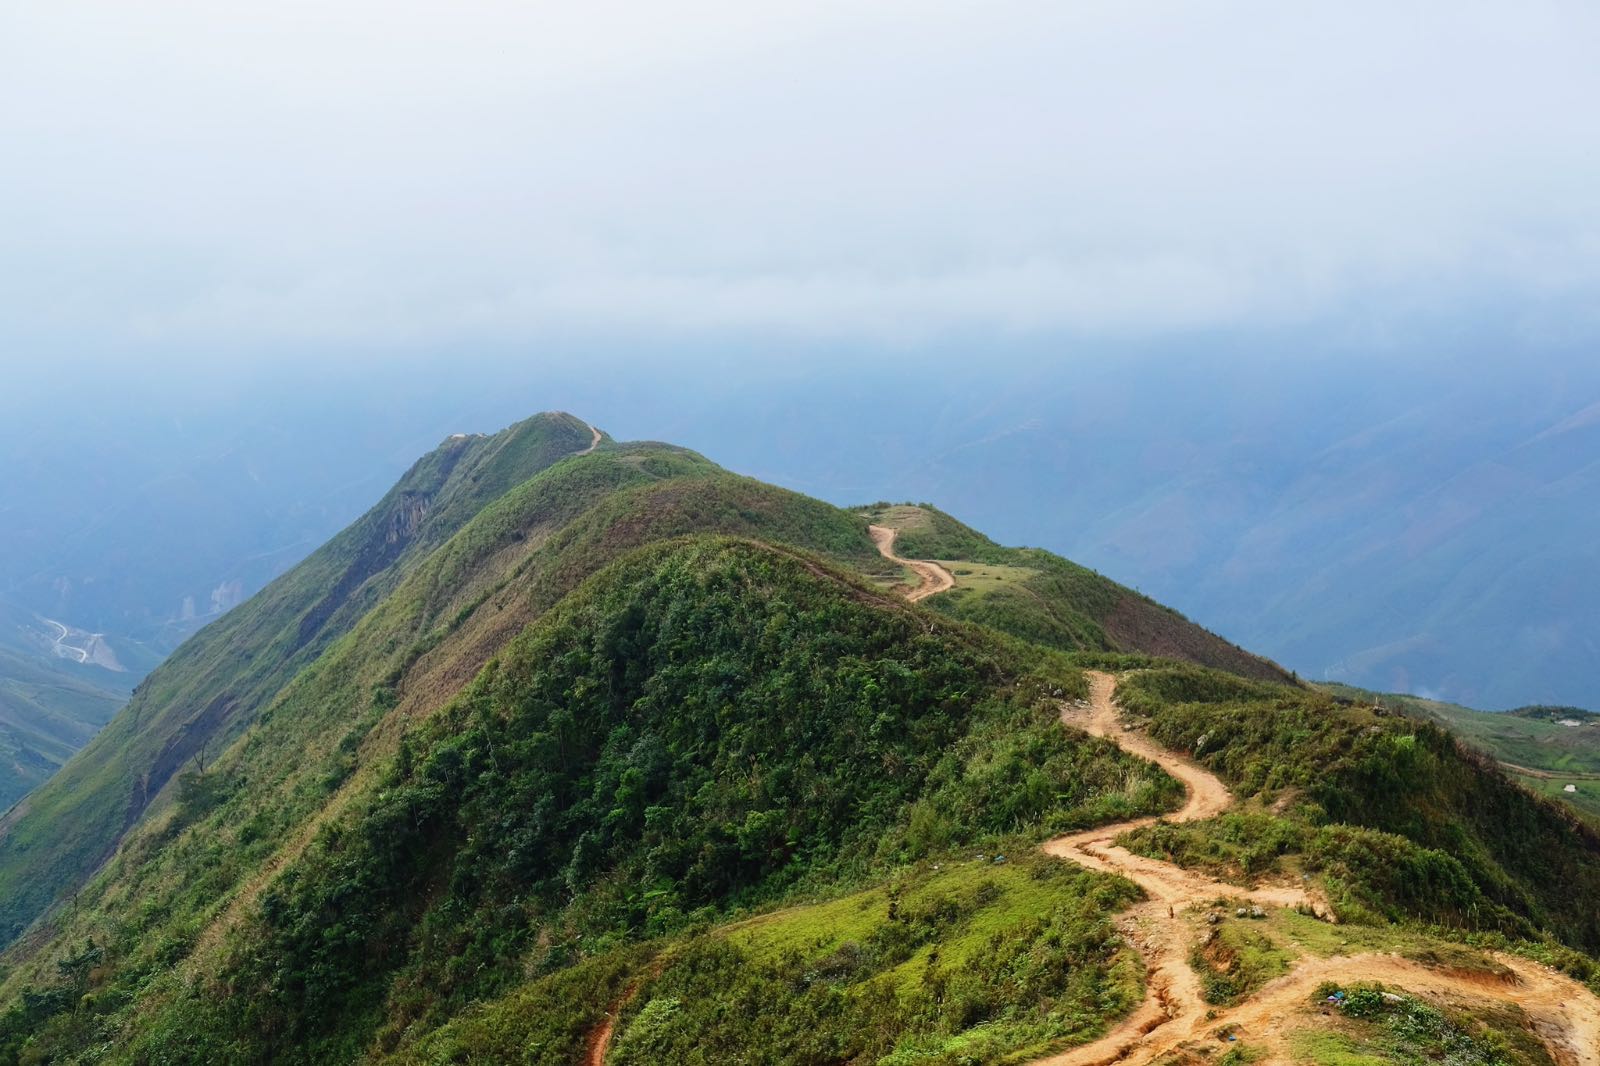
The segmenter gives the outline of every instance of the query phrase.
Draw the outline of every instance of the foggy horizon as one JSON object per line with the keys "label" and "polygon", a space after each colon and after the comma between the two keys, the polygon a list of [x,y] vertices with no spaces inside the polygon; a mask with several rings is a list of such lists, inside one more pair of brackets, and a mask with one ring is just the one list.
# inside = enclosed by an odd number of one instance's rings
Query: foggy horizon
{"label": "foggy horizon", "polygon": [[0,257],[0,341],[23,358],[150,359],[155,366],[213,359],[370,361],[385,353],[591,340],[608,347],[734,342],[759,359],[783,344],[863,344],[901,355],[952,337],[1005,344],[1058,336],[1115,343],[1205,332],[1331,330],[1403,357],[1414,324],[1481,320],[1520,338],[1593,339],[1600,268],[1600,122],[1579,102],[1600,97],[1600,12],[1580,3],[1353,5],[1310,13],[1250,2],[1186,9],[1154,4],[850,5],[819,2],[779,19],[711,0],[634,12],[624,3],[577,12],[501,3],[460,10],[427,3],[274,6],[245,21],[196,3],[58,5],[7,14],[0,38],[0,139],[10,146]]}
{"label": "foggy horizon", "polygon": [[[1516,682],[1462,674],[1472,640],[1558,648],[1582,662],[1583,625],[1530,615],[1583,565],[1582,537],[1567,528],[1590,473],[1582,434],[1554,458],[1527,459],[1600,399],[1600,120],[1586,102],[1600,98],[1600,12],[1580,3],[1357,5],[1308,12],[1246,2],[1188,9],[1150,3],[808,5],[777,16],[714,0],[651,7],[393,4],[282,4],[245,19],[195,3],[69,5],[9,12],[0,28],[0,138],[9,146],[0,247],[0,454],[12,472],[1,506],[15,562],[0,591],[39,601],[53,581],[104,589],[146,570],[171,576],[93,607],[92,617],[157,617],[242,572],[253,589],[273,574],[245,563],[275,536],[310,549],[364,510],[416,457],[452,432],[491,432],[543,409],[566,409],[616,434],[684,443],[740,472],[843,503],[925,497],[999,537],[1059,550],[1318,677],[1373,654],[1389,665],[1368,680],[1506,702]],[[1539,569],[1518,606],[1450,606],[1471,559]],[[1451,663],[1416,660],[1459,617],[1481,622]],[[107,525],[143,514],[148,533],[108,547]],[[1301,632],[1302,617],[1343,611],[1331,631]],[[194,572],[173,571],[174,535]]]}

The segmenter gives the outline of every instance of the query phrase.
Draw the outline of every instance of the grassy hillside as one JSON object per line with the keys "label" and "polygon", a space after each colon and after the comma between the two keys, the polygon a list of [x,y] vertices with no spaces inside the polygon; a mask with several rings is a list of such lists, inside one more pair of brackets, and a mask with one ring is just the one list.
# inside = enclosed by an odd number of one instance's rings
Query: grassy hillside
{"label": "grassy hillside", "polygon": [[1595,955],[1600,946],[1600,834],[1558,803],[1532,795],[1438,726],[1339,702],[1324,693],[1258,684],[1189,666],[1165,666],[1136,673],[1121,689],[1122,705],[1146,718],[1151,735],[1173,750],[1189,752],[1259,806],[1208,823],[1157,827],[1134,835],[1144,853],[1171,856],[1239,877],[1289,867],[1325,876],[1349,917],[1418,918],[1459,929],[1522,936],[1552,935],[1568,946]]}
{"label": "grassy hillside", "polygon": [[1404,695],[1372,693],[1346,686],[1324,685],[1329,692],[1441,725],[1466,742],[1498,761],[1506,772],[1530,790],[1561,800],[1600,823],[1600,716],[1577,708],[1532,706],[1504,712],[1483,712],[1446,702]]}
{"label": "grassy hillside", "polygon": [[587,425],[569,415],[541,415],[492,436],[454,438],[420,460],[370,512],[248,603],[200,632],[138,686],[124,711],[59,773],[0,820],[0,943],[11,940],[49,904],[106,858],[124,833],[182,769],[214,757],[295,674],[356,623],[411,567],[511,484],[518,483],[562,457],[587,447],[593,439]]}
{"label": "grassy hillside", "polygon": [[[394,723],[430,713],[471,678],[509,639],[593,571],[638,544],[700,528],[755,536],[832,551],[840,560],[875,566],[879,561],[860,522],[825,504],[722,472],[697,455],[662,446],[609,449],[561,463],[506,494],[428,556],[346,636],[284,686],[260,716],[260,727],[231,755],[273,785],[284,801],[271,830],[252,825],[216,879],[185,879],[173,890],[196,894],[196,907],[240,877],[252,858],[266,857],[287,828],[316,813],[371,751],[390,751],[399,733]],[[146,867],[148,835],[115,859],[111,882],[121,870],[140,869],[143,878],[156,878],[159,861]],[[205,764],[192,758],[174,772],[198,772]],[[233,840],[237,826],[222,832]]]}
{"label": "grassy hillside", "polygon": [[91,683],[33,657],[0,649],[0,810],[4,810],[51,775],[101,728],[124,702],[124,696]]}
{"label": "grassy hillside", "polygon": [[1232,644],[1157,603],[1086,568],[1039,549],[1003,547],[955,519],[927,505],[877,503],[861,510],[872,522],[899,530],[896,550],[904,557],[939,560],[955,575],[957,588],[928,602],[937,610],[996,628],[1033,642],[1067,650],[1135,652],[1189,661],[1262,680],[1288,682],[1291,677],[1279,667]]}

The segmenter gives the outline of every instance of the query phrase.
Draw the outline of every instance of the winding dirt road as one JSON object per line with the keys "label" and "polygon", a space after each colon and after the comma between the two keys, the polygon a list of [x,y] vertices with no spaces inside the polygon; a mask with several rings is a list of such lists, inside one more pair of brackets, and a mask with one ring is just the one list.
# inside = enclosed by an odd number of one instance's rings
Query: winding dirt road
{"label": "winding dirt road", "polygon": [[69,627],[51,619],[43,619],[47,623],[60,631],[58,635],[52,638],[53,650],[58,658],[70,658],[81,664],[86,664],[88,660],[88,653],[85,649],[65,643],[72,631]]}
{"label": "winding dirt road", "polygon": [[[1326,903],[1298,884],[1265,884],[1247,891],[1156,860],[1134,855],[1110,843],[1117,835],[1156,821],[1144,818],[1058,838],[1043,845],[1045,852],[1103,872],[1119,874],[1139,884],[1148,898],[1122,914],[1118,925],[1146,959],[1148,996],[1137,1010],[1102,1039],[1037,1061],[1034,1066],[1143,1066],[1185,1045],[1219,1045],[1218,1033],[1230,1034],[1267,1052],[1261,1065],[1294,1063],[1287,1043],[1290,1033],[1311,1023],[1303,1013],[1316,987],[1324,981],[1381,981],[1416,994],[1510,1001],[1521,1007],[1558,1066],[1600,1066],[1600,1001],[1576,981],[1515,956],[1495,956],[1512,974],[1506,981],[1478,973],[1435,969],[1389,954],[1372,954],[1301,959],[1290,973],[1270,983],[1237,1008],[1215,1010],[1204,1001],[1201,981],[1187,959],[1199,929],[1186,913],[1222,898],[1250,906],[1307,908],[1320,916],[1329,913]],[[1111,740],[1125,750],[1156,763],[1188,787],[1188,800],[1169,820],[1183,822],[1214,817],[1233,803],[1225,784],[1201,767],[1161,748],[1140,733],[1121,727],[1113,702],[1115,682],[1111,676],[1092,671],[1090,705],[1063,709],[1062,723]]]}
{"label": "winding dirt road", "polygon": [[[1147,898],[1123,913],[1117,924],[1146,959],[1148,996],[1138,1009],[1102,1039],[1038,1061],[1040,1066],[1104,1066],[1111,1063],[1145,1063],[1177,1044],[1184,1036],[1206,1026],[1207,1011],[1199,976],[1187,961],[1194,930],[1184,911],[1222,897],[1260,906],[1321,906],[1300,885],[1265,886],[1247,891],[1160,861],[1133,854],[1111,843],[1119,834],[1157,822],[1157,817],[1146,817],[1057,838],[1042,845],[1043,851],[1101,872],[1123,875],[1141,886]],[[1234,798],[1222,782],[1204,769],[1159,747],[1141,734],[1123,729],[1112,701],[1116,682],[1109,674],[1090,672],[1091,698],[1087,707],[1063,707],[1062,723],[1110,740],[1127,751],[1157,764],[1186,786],[1189,797],[1179,810],[1165,817],[1171,822],[1188,822],[1212,818],[1231,806]]]}
{"label": "winding dirt road", "polygon": [[587,447],[574,454],[580,456],[587,455],[595,451],[602,440],[602,434],[595,426],[586,423],[592,434],[592,441]]}
{"label": "winding dirt road", "polygon": [[912,603],[949,589],[955,586],[955,577],[944,567],[934,561],[905,559],[894,553],[894,546],[899,530],[879,525],[869,525],[869,532],[879,552],[885,559],[911,569],[918,577],[919,585],[905,594],[905,598]]}
{"label": "winding dirt road", "polygon": [[[1430,967],[1389,953],[1300,958],[1291,970],[1236,1007],[1218,1010],[1205,1002],[1200,978],[1187,959],[1201,926],[1192,912],[1226,898],[1230,906],[1298,907],[1323,917],[1331,913],[1326,902],[1299,883],[1266,883],[1247,890],[1156,860],[1132,854],[1112,843],[1118,835],[1159,820],[1151,816],[1056,838],[1041,845],[1044,852],[1101,872],[1121,875],[1140,885],[1146,898],[1118,916],[1118,926],[1145,959],[1147,995],[1143,1003],[1102,1039],[1035,1061],[1031,1066],[1145,1066],[1184,1047],[1228,1047],[1219,1034],[1229,1034],[1266,1054],[1257,1066],[1294,1066],[1289,1040],[1295,1032],[1315,1024],[1308,1012],[1313,991],[1324,981],[1378,981],[1409,992],[1468,1004],[1493,999],[1518,1005],[1558,1066],[1600,1066],[1600,1000],[1578,982],[1530,961],[1509,954],[1493,956],[1508,969],[1506,976]],[[1165,819],[1183,823],[1212,818],[1230,808],[1234,799],[1224,783],[1202,767],[1163,748],[1120,722],[1114,702],[1116,681],[1109,673],[1089,672],[1091,700],[1062,708],[1062,724],[1112,741],[1126,751],[1154,763],[1187,786],[1187,801]],[[905,596],[914,602],[955,586],[952,574],[935,562],[904,559],[894,554],[895,529],[868,527],[881,555],[918,573],[919,585]],[[587,1066],[601,1066],[609,1047],[618,1003],[590,1035],[584,1054]]]}

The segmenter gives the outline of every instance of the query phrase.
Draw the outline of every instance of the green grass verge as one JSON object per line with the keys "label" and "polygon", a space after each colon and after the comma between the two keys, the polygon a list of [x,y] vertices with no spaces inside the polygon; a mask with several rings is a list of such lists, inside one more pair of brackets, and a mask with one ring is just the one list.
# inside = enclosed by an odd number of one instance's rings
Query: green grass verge
{"label": "green grass verge", "polygon": [[[1308,1027],[1291,1035],[1291,1050],[1309,1066],[1467,1066],[1554,1066],[1550,1057],[1533,1032],[1524,1013],[1512,1004],[1480,1003],[1469,1009],[1440,1006],[1382,985],[1367,983],[1344,987],[1328,983],[1317,990],[1312,1003],[1328,1013],[1315,1028]],[[1329,1009],[1327,996],[1342,995],[1342,1006]]]}
{"label": "green grass verge", "polygon": [[1109,919],[1136,896],[1133,886],[1033,852],[998,865],[991,856],[911,871],[882,886],[825,903],[784,910],[686,944],[626,1013],[611,1062],[623,1065],[674,1061],[875,1062],[888,1066],[950,1066],[972,1062],[1014,1062],[1093,1038],[1142,1000],[1142,961],[1117,935]]}

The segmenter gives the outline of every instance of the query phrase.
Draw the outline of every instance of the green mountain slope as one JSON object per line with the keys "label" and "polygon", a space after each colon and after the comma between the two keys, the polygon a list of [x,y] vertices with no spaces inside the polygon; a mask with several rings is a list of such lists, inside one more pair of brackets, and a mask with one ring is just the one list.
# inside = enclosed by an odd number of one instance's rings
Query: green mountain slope
{"label": "green mountain slope", "polygon": [[[1173,809],[1183,790],[1163,769],[1059,720],[1064,707],[1090,699],[1085,663],[1121,672],[1121,700],[1165,747],[1193,753],[1243,801],[1214,819],[1139,828],[1127,841],[1148,855],[1235,878],[1300,875],[1379,947],[1487,937],[1589,977],[1599,945],[1600,845],[1583,824],[1510,782],[1437,729],[1338,702],[1112,582],[1045,553],[1002,548],[931,509],[873,509],[873,520],[900,522],[902,556],[946,560],[957,586],[916,606],[900,597],[901,569],[878,554],[863,515],[742,477],[672,445],[601,442],[570,416],[542,416],[493,437],[463,438],[426,457],[378,507],[298,569],[195,639],[150,679],[110,727],[14,817],[0,849],[0,902],[17,926],[43,915],[0,959],[0,1062],[579,1062],[611,1013],[610,1063],[705,1061],[940,1063],[1015,1061],[1096,1038],[1145,999],[1143,950],[1117,932],[1116,916],[1140,895],[1132,881],[1037,852],[1044,837]],[[1284,937],[1262,957],[1288,957],[1323,935],[1312,917],[1280,915],[1270,933],[1228,932],[1232,944]]]}
{"label": "green mountain slope", "polygon": [[1577,708],[1533,706],[1502,712],[1485,712],[1442,701],[1404,695],[1372,693],[1346,686],[1326,685],[1328,691],[1438,724],[1499,762],[1502,769],[1530,789],[1567,803],[1600,823],[1600,715]]}
{"label": "green mountain slope", "polygon": [[37,658],[0,648],[0,809],[6,808],[47,778],[102,727],[124,702],[124,697]]}
{"label": "green mountain slope", "polygon": [[[253,1033],[249,1057],[326,1061],[401,1042],[406,1030],[440,1024],[467,1003],[514,986],[527,968],[557,965],[577,950],[643,929],[667,935],[803,886],[860,878],[947,845],[1024,827],[1061,825],[1158,803],[1165,795],[1154,780],[1136,795],[1124,791],[1127,757],[1057,730],[1042,684],[979,635],[958,629],[931,632],[904,606],[808,559],[753,542],[695,538],[642,549],[597,576],[511,645],[449,710],[410,735],[341,822],[302,852],[216,958],[215,985],[140,1024],[146,1045],[203,1059]],[[217,986],[270,991],[216,998]],[[220,817],[231,821],[250,813],[243,799]]]}
{"label": "green mountain slope", "polygon": [[1288,683],[1290,676],[1274,663],[1253,655],[1191,622],[1173,610],[1085,568],[1041,549],[1003,547],[953,518],[927,505],[893,505],[878,503],[862,510],[874,523],[899,530],[898,551],[907,556],[941,561],[957,576],[956,588],[929,601],[931,606],[954,616],[987,625],[1037,643],[1066,650],[1136,652],[1188,661],[1263,680]]}
{"label": "green mountain slope", "polygon": [[55,898],[101,863],[146,807],[184,766],[211,757],[244,728],[281,687],[395,586],[409,569],[492,499],[558,459],[590,446],[590,428],[570,415],[538,416],[493,436],[454,438],[418,462],[370,512],[248,603],[195,636],[137,688],[126,709],[56,776],[0,820],[0,937],[9,940]]}

